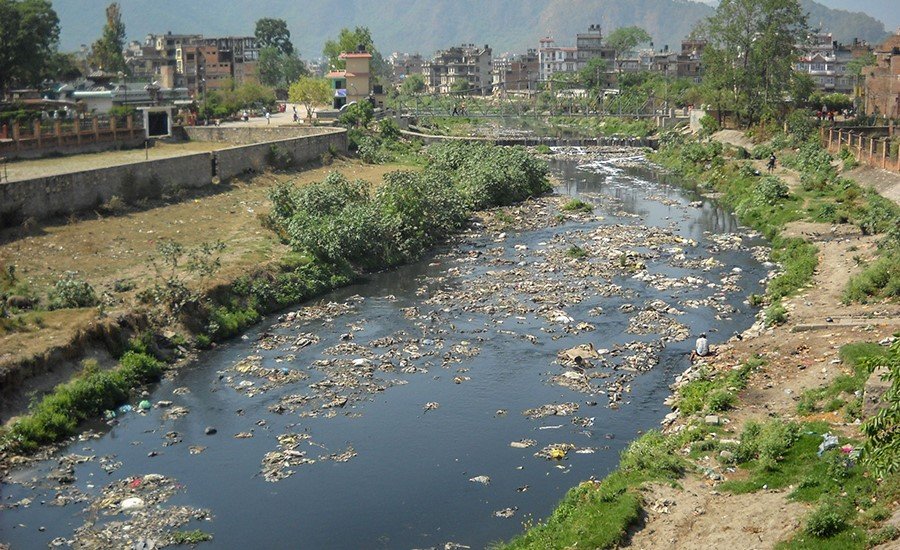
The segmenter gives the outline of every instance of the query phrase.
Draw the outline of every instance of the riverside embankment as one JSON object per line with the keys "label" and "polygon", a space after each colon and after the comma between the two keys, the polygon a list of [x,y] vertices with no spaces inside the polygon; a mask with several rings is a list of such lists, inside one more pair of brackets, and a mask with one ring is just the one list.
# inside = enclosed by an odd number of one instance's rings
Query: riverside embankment
{"label": "riverside embankment", "polygon": [[[561,195],[481,214],[479,223],[428,260],[380,275],[275,318],[241,338],[204,355],[196,367],[180,371],[154,390],[147,413],[125,412],[109,430],[63,449],[56,459],[14,471],[3,487],[5,511],[0,519],[0,539],[16,546],[43,546],[58,537],[92,547],[121,540],[125,525],[132,540],[165,539],[172,529],[209,531],[219,546],[278,546],[301,540],[312,547],[414,547],[455,543],[478,546],[513,536],[527,517],[544,517],[570,486],[591,476],[601,477],[617,465],[619,451],[641,431],[659,424],[670,382],[685,368],[694,333],[707,329],[716,343],[752,324],[754,310],[743,301],[766,275],[764,242],[740,229],[734,219],[718,207],[658,181],[652,172],[601,161],[579,170],[572,162],[555,166]],[[589,342],[599,353],[583,373],[558,357],[559,352]],[[595,207],[568,204],[569,193]],[[250,516],[255,529],[244,528]]]}

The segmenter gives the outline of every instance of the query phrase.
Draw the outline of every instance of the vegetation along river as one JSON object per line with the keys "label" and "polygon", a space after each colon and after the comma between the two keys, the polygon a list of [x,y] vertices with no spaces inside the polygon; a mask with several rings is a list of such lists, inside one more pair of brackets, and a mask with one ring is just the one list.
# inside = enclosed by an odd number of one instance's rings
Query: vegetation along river
{"label": "vegetation along river", "polygon": [[[520,533],[524,520],[545,518],[568,489],[591,476],[601,478],[617,465],[619,452],[641,432],[656,427],[668,410],[663,404],[674,377],[688,366],[688,355],[698,332],[708,332],[713,345],[751,326],[755,312],[745,301],[767,275],[765,243],[716,205],[666,183],[650,169],[620,160],[553,162],[558,194],[485,214],[475,226],[423,262],[387,272],[270,319],[246,335],[204,354],[199,362],[161,383],[150,396],[151,409],[120,412],[112,428],[64,448],[53,460],[15,471],[0,487],[0,540],[18,548],[45,548],[51,543],[91,547],[122,547],[125,540],[151,542],[170,530],[210,532],[214,548],[429,548],[454,543],[477,549]],[[560,352],[588,342],[596,352],[584,370],[557,356]],[[561,212],[571,195],[595,206],[592,212]]]}

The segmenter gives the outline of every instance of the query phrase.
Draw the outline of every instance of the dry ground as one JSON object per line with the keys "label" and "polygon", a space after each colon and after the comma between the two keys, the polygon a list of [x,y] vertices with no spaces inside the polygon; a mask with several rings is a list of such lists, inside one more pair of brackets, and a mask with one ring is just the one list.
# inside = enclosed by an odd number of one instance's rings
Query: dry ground
{"label": "dry ground", "polygon": [[[227,279],[263,262],[277,258],[288,249],[276,240],[271,232],[262,227],[258,216],[269,209],[268,192],[276,182],[289,180],[301,185],[321,180],[331,171],[340,171],[351,179],[360,178],[377,184],[386,172],[403,168],[395,165],[366,165],[355,161],[341,160],[332,165],[293,173],[265,173],[246,181],[235,181],[217,189],[213,194],[170,204],[108,216],[99,214],[66,224],[43,226],[22,237],[22,229],[11,229],[0,233],[0,266],[15,265],[17,275],[29,281],[43,298],[62,273],[73,270],[93,285],[98,294],[107,293],[116,303],[112,310],[124,310],[134,305],[135,292],[150,285],[154,275],[149,263],[160,239],[172,239],[190,247],[205,241],[220,239],[226,244],[220,278]],[[0,367],[13,363],[69,341],[77,331],[96,319],[98,313],[95,307],[85,310],[46,312],[29,315],[28,331],[0,334]],[[132,283],[136,290],[119,294],[113,290],[116,280]],[[33,321],[36,316],[45,327],[39,330]]]}
{"label": "dry ground", "polygon": [[[798,419],[797,403],[804,390],[825,386],[846,369],[838,359],[839,348],[845,344],[863,341],[877,341],[900,330],[900,304],[892,303],[843,305],[840,295],[850,277],[861,270],[860,262],[874,257],[876,238],[863,236],[856,227],[801,222],[788,225],[785,235],[805,237],[819,247],[819,264],[811,285],[798,295],[784,302],[791,315],[787,325],[750,334],[717,349],[717,355],[711,362],[716,370],[727,370],[760,353],[767,363],[750,377],[747,388],[741,393],[737,407],[727,415],[727,430],[739,434],[744,423],[750,419],[762,420],[774,415],[789,419]],[[643,549],[752,549],[773,548],[778,541],[786,539],[800,527],[808,506],[787,499],[789,491],[764,491],[742,495],[719,493],[713,481],[691,474],[681,481],[681,489],[656,484],[645,490],[646,517],[643,526],[633,535],[627,547]],[[847,423],[835,414],[818,414],[814,419],[829,421],[835,430],[846,435],[858,436],[858,426]],[[778,175],[790,182],[798,179],[791,170],[780,168]],[[871,169],[867,169],[870,180],[857,182],[880,189],[872,182]],[[739,476],[739,471],[725,477]]]}

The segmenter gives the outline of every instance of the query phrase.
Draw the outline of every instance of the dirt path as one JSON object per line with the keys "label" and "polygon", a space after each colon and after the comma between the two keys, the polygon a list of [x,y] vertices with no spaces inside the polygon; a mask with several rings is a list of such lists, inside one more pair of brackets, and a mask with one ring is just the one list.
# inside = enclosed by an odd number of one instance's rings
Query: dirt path
{"label": "dirt path", "polygon": [[[786,228],[785,235],[805,238],[819,247],[819,263],[812,284],[796,296],[783,302],[790,313],[788,324],[772,329],[757,326],[746,332],[742,340],[734,339],[717,349],[717,356],[710,361],[712,368],[723,372],[759,353],[767,362],[751,376],[736,408],[728,413],[726,431],[738,435],[744,423],[750,419],[761,420],[775,415],[787,419],[798,419],[797,404],[803,391],[828,385],[837,376],[851,370],[839,360],[839,349],[845,344],[863,341],[879,341],[900,329],[900,304],[842,304],[840,295],[850,278],[862,269],[861,263],[874,257],[877,238],[863,236],[856,227],[802,222],[795,222]],[[808,506],[786,498],[791,491],[763,491],[742,496],[716,491],[716,482],[690,473],[681,482],[681,489],[658,484],[647,488],[644,495],[647,514],[643,525],[633,535],[627,547],[643,549],[708,549],[712,548],[745,549],[772,548],[799,528]],[[834,429],[847,435],[858,435],[858,427],[835,414],[822,413],[815,418],[829,421]],[[777,174],[787,181],[799,180],[793,171],[781,168]]]}

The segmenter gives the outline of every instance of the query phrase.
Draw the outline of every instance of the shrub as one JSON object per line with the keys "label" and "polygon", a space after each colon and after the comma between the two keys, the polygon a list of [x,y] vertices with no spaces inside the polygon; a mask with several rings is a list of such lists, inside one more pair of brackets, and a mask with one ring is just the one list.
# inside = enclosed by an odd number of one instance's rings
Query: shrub
{"label": "shrub", "polygon": [[764,159],[768,159],[774,151],[774,147],[770,144],[761,144],[754,147],[751,153],[752,158],[759,160]]}
{"label": "shrub", "polygon": [[271,144],[267,156],[267,164],[277,169],[286,169],[293,165],[294,161],[293,155],[287,150],[275,144]]}
{"label": "shrub", "polygon": [[800,431],[799,425],[793,422],[787,422],[777,419],[773,419],[761,424],[755,421],[748,421],[742,433],[740,443],[735,451],[735,459],[741,463],[756,459],[774,464],[781,460],[784,455],[798,438]]}
{"label": "shrub", "polygon": [[820,505],[818,508],[808,515],[804,530],[809,534],[817,537],[824,538],[832,536],[843,530],[847,527],[847,514],[832,503],[827,502]]}
{"label": "shrub", "polygon": [[758,205],[767,205],[772,206],[789,197],[789,190],[786,184],[780,178],[769,176],[761,179],[753,192],[754,202]]}
{"label": "shrub", "polygon": [[360,158],[367,164],[378,164],[385,161],[385,157],[380,150],[380,145],[374,137],[368,136],[361,136],[357,142],[357,152]]}
{"label": "shrub", "polygon": [[765,324],[769,327],[784,324],[788,319],[787,311],[780,301],[769,306],[764,312],[765,318]]}
{"label": "shrub", "polygon": [[394,119],[390,118],[384,118],[379,124],[379,129],[381,138],[386,141],[395,141],[400,139],[402,134],[399,127]]}
{"label": "shrub", "polygon": [[93,288],[89,283],[77,277],[77,272],[68,271],[58,280],[54,287],[48,295],[49,309],[59,309],[89,307],[97,305],[99,303]]}

